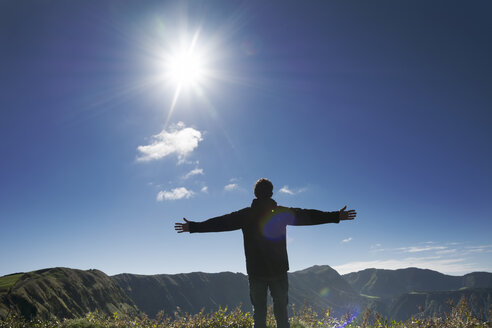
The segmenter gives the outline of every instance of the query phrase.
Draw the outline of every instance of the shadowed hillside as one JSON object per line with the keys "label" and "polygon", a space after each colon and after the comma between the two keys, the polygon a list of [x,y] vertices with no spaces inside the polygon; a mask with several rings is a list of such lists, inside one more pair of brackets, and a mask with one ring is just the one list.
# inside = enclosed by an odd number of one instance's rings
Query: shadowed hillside
{"label": "shadowed hillside", "polygon": [[421,307],[425,316],[440,315],[450,310],[449,299],[456,304],[463,297],[469,298],[469,307],[476,317],[488,319],[488,310],[492,305],[492,273],[482,272],[476,272],[460,276],[451,276],[430,270],[413,268],[395,270],[369,269],[347,274],[343,276],[350,285],[365,298],[368,307],[392,319],[403,320],[409,319],[413,315],[419,314]]}
{"label": "shadowed hillside", "polygon": [[43,270],[0,277],[0,317],[5,317],[9,311],[18,313],[27,318],[57,319],[82,317],[89,312],[97,310],[109,315],[115,312],[124,313],[135,315],[139,312],[131,299],[127,297],[118,285],[103,272],[96,270],[83,271],[65,268],[53,268]]}
{"label": "shadowed hillside", "polygon": [[443,274],[432,270],[413,268],[407,268],[405,269],[392,270],[376,269],[368,269],[343,275],[347,282],[357,291],[362,294],[379,297],[396,297],[404,293],[424,291],[446,291],[457,290],[463,288],[485,288],[492,287],[492,273],[482,272],[476,272],[461,276],[452,276]]}
{"label": "shadowed hillside", "polygon": [[426,270],[414,268],[407,269],[390,270],[376,269],[368,269],[361,271],[344,275],[344,277],[354,289],[358,291],[362,294],[379,297],[395,297],[401,294],[416,291],[426,291],[455,290],[461,288],[461,277],[448,276],[431,270]]}
{"label": "shadowed hillside", "polygon": [[455,305],[458,304],[463,297],[467,300],[469,308],[473,316],[484,321],[489,321],[489,312],[492,308],[492,288],[474,288],[457,291],[421,292],[417,292],[404,294],[397,298],[392,304],[388,316],[396,320],[407,320],[412,317],[422,314],[427,317],[435,315],[440,317],[450,312],[452,307],[450,302]]}
{"label": "shadowed hillside", "polygon": [[[203,309],[207,312],[216,311],[219,306],[233,308],[241,305],[243,310],[251,311],[249,296],[248,279],[245,274],[228,272],[209,274],[211,273],[194,273],[171,275],[155,275],[151,276],[127,274],[121,274],[112,277],[142,311],[153,317],[161,310],[172,314],[179,306],[184,312],[197,313]],[[349,309],[360,308],[361,299],[356,291],[334,270],[328,266],[315,266],[305,270],[289,273],[289,302],[300,307],[305,304],[313,307],[315,311],[322,313],[329,307],[337,314],[344,314]]]}
{"label": "shadowed hillside", "polygon": [[324,313],[328,307],[331,309],[333,315],[338,316],[344,315],[348,312],[355,313],[361,310],[363,300],[357,292],[345,281],[341,275],[329,266],[314,266],[307,269],[289,274],[289,281],[290,285],[289,294],[289,300],[291,304],[295,304],[299,307],[305,304],[312,306],[315,311],[319,313]]}
{"label": "shadowed hillside", "polygon": [[249,299],[248,279],[244,274],[227,272],[217,273],[209,273],[195,272],[195,273],[168,275],[164,274],[158,275],[146,275],[122,274],[111,277],[125,292],[143,312],[152,317],[162,310],[169,314],[173,313],[178,307],[182,310],[189,313],[198,313],[203,309],[207,312],[218,310],[219,306],[232,308],[243,305],[243,309],[249,311],[251,307]]}

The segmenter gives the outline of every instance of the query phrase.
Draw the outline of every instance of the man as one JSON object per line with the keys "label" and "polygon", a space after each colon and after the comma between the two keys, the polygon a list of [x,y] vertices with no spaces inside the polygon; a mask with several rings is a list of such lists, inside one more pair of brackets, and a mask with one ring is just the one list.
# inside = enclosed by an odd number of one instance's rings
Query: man
{"label": "man", "polygon": [[345,211],[346,206],[339,211],[331,212],[293,208],[281,207],[271,198],[273,194],[273,185],[269,180],[262,178],[255,183],[254,193],[256,197],[253,201],[251,206],[235,212],[201,222],[192,222],[184,218],[185,223],[175,223],[175,229],[178,233],[187,232],[212,232],[229,231],[241,229],[243,233],[245,256],[250,289],[250,296],[254,311],[253,315],[255,328],[266,328],[267,300],[267,292],[269,288],[274,304],[274,313],[278,328],[289,328],[287,309],[288,301],[288,281],[287,272],[289,268],[286,244],[286,225],[313,225],[327,223],[337,223],[342,220],[353,220],[356,216],[355,210]]}

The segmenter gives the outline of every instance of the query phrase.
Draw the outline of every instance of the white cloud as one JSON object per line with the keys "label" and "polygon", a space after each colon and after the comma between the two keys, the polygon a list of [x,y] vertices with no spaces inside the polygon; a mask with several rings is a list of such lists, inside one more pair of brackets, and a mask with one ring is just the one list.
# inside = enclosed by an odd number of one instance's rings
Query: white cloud
{"label": "white cloud", "polygon": [[439,255],[452,254],[457,252],[457,250],[455,249],[447,249],[443,250],[437,251],[435,253]]}
{"label": "white cloud", "polygon": [[470,246],[464,247],[464,252],[465,254],[476,253],[491,253],[492,251],[492,245],[481,245],[479,246]]}
{"label": "white cloud", "polygon": [[156,197],[157,201],[170,200],[175,200],[192,197],[194,194],[194,192],[185,188],[186,187],[178,187],[180,188],[171,189],[173,190],[169,191],[164,190],[159,192]]}
{"label": "white cloud", "polygon": [[201,188],[201,192],[206,193],[208,192],[208,188],[209,187],[205,186]]}
{"label": "white cloud", "polygon": [[404,252],[412,253],[419,252],[431,251],[444,250],[448,248],[444,246],[423,246],[425,247],[411,246],[413,247],[408,247],[400,248],[397,250],[401,250]]}
{"label": "white cloud", "polygon": [[291,191],[287,185],[283,186],[279,191],[280,193],[284,193],[290,195],[294,195],[294,192],[292,190]]}
{"label": "white cloud", "polygon": [[346,243],[351,241],[351,240],[354,238],[350,237],[348,238],[347,238],[343,240],[342,239],[342,243]]}
{"label": "white cloud", "polygon": [[295,195],[306,191],[308,189],[306,188],[292,189],[285,185],[279,191],[279,193],[283,193],[289,195]]}
{"label": "white cloud", "polygon": [[232,183],[227,185],[224,187],[224,190],[228,191],[232,191],[238,189],[238,185],[236,183]]}
{"label": "white cloud", "polygon": [[184,122],[179,122],[179,123],[170,127],[168,131],[164,129],[157,135],[152,136],[152,142],[148,145],[138,146],[137,149],[141,154],[137,159],[137,161],[148,161],[160,159],[169,155],[174,154],[178,155],[178,163],[183,163],[186,156],[191,153],[194,149],[198,147],[198,143],[203,140],[201,132],[195,129],[185,126]]}
{"label": "white cloud", "polygon": [[466,246],[465,249],[485,249],[492,248],[492,245],[481,245],[477,246]]}
{"label": "white cloud", "polygon": [[196,168],[192,170],[186,174],[183,178],[183,179],[187,179],[195,175],[204,175],[204,173],[203,169],[197,168]]}

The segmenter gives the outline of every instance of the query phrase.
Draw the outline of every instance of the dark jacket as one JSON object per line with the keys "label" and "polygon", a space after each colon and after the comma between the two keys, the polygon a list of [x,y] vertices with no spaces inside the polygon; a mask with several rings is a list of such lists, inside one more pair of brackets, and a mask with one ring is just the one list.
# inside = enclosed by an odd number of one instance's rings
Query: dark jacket
{"label": "dark jacket", "polygon": [[212,232],[229,231],[241,229],[243,233],[247,272],[250,276],[267,278],[280,275],[288,271],[289,267],[286,245],[286,225],[314,225],[326,223],[339,223],[339,211],[331,212],[294,208],[281,207],[272,199],[254,199],[251,206],[229,214],[209,219],[203,222],[190,222],[190,232]]}

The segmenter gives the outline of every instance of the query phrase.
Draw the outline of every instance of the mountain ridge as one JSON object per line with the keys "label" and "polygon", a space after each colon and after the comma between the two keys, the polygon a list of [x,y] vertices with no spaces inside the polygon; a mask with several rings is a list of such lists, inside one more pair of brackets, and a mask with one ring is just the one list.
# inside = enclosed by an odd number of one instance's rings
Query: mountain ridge
{"label": "mountain ridge", "polygon": [[488,287],[492,286],[492,273],[484,272],[473,272],[460,276],[455,276],[447,275],[433,270],[410,267],[409,268],[392,270],[371,268],[342,275],[356,291],[357,290],[362,294],[379,297],[394,297],[404,293],[415,291],[445,291],[458,290],[462,288],[473,288]]}
{"label": "mountain ridge", "polygon": [[[110,276],[98,270],[81,270],[65,268],[49,268],[31,272],[10,274],[0,278],[0,319],[10,310],[27,318],[32,317],[51,319],[82,317],[88,312],[96,310],[108,314],[125,312],[134,315],[143,312],[152,317],[162,310],[171,316],[179,308],[182,312],[197,313],[203,310],[211,312],[224,307],[233,308],[238,307],[247,312],[252,310],[249,299],[248,277],[244,274],[229,272],[212,273],[198,272],[175,274],[143,275],[126,273]],[[342,275],[328,265],[319,265],[289,273],[289,304],[311,306],[317,313],[324,313],[328,307],[333,315],[340,316],[346,313],[360,313],[367,307],[389,318],[403,320],[420,312],[417,305],[422,306],[424,315],[441,314],[447,309],[445,297],[452,299],[456,303],[463,295],[473,297],[472,307],[475,314],[481,313],[492,304],[492,272],[474,272],[461,276],[451,276],[427,269],[411,268],[394,270],[368,269]]]}

